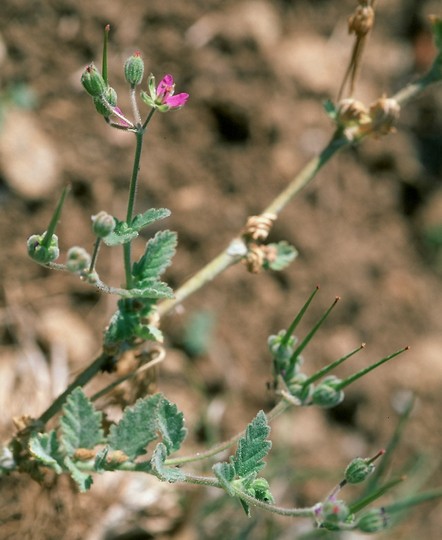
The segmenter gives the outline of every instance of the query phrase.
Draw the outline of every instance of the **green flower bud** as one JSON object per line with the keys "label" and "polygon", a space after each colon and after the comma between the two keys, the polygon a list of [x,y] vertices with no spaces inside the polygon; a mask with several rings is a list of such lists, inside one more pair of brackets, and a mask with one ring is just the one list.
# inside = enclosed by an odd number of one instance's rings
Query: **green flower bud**
{"label": "green flower bud", "polygon": [[371,463],[369,459],[359,458],[355,458],[347,467],[344,474],[344,477],[347,482],[351,484],[356,484],[362,482],[374,471],[375,467],[373,463]]}
{"label": "green flower bud", "polygon": [[66,265],[69,271],[73,273],[79,273],[87,269],[90,265],[91,261],[91,257],[87,251],[83,247],[74,246],[68,250],[67,257],[67,261]]}
{"label": "green flower bud", "polygon": [[326,500],[322,505],[318,514],[318,518],[320,521],[323,527],[329,530],[339,530],[339,523],[343,522],[347,519],[350,514],[349,508],[346,503],[342,500]]}
{"label": "green flower bud", "polygon": [[133,55],[126,60],[124,68],[125,77],[127,81],[131,86],[135,86],[140,84],[143,78],[144,70],[144,62],[139,51],[135,51]]}
{"label": "green flower bud", "polygon": [[324,379],[315,389],[312,396],[312,400],[313,404],[317,405],[324,408],[330,408],[336,406],[342,402],[344,398],[344,392],[336,388],[341,382],[341,380],[334,376],[329,376]]}
{"label": "green flower bud", "polygon": [[46,264],[55,260],[59,257],[58,239],[57,235],[53,234],[48,246],[47,242],[43,243],[44,239],[45,241],[46,232],[41,235],[33,235],[28,239],[27,244],[27,248],[29,256],[36,261],[43,264]]}
{"label": "green flower bud", "polygon": [[358,522],[358,529],[363,532],[369,533],[373,533],[382,531],[389,527],[389,516],[383,508],[378,508],[370,510],[361,516]]}
{"label": "green flower bud", "polygon": [[84,281],[91,285],[95,285],[99,280],[99,276],[97,272],[94,270],[95,271],[83,273],[82,276],[81,276]]}
{"label": "green flower bud", "polygon": [[270,491],[270,487],[267,480],[264,478],[256,478],[252,483],[248,491],[257,499],[272,504],[274,503],[274,498]]}
{"label": "green flower bud", "polygon": [[308,378],[306,374],[302,373],[298,373],[296,376],[291,379],[288,383],[288,387],[290,394],[300,400],[301,404],[305,404],[310,401],[312,395],[314,390],[314,384],[304,384]]}
{"label": "green flower bud", "polygon": [[90,63],[86,68],[83,73],[81,77],[81,82],[87,93],[93,97],[100,97],[106,92],[107,86],[102,76],[93,63]]}
{"label": "green flower bud", "polygon": [[104,238],[114,231],[116,224],[115,219],[111,215],[104,211],[100,211],[96,216],[92,216],[92,220],[93,224],[92,226],[94,234],[100,238]]}
{"label": "green flower bud", "polygon": [[117,94],[115,90],[111,87],[107,87],[103,95],[98,97],[94,97],[93,99],[97,112],[106,118],[110,116],[112,113],[107,106],[103,103],[103,97],[107,102],[107,103],[113,107],[117,106]]}

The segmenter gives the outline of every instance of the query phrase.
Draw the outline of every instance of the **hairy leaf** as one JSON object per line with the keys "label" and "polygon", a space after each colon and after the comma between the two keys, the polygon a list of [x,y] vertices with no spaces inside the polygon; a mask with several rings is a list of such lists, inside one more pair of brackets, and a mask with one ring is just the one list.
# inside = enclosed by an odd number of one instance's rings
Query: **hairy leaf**
{"label": "hairy leaf", "polygon": [[163,398],[162,394],[156,394],[145,399],[138,400],[133,407],[126,408],[122,418],[118,424],[111,426],[108,442],[112,449],[122,451],[132,460],[141,455],[146,453],[146,448],[149,443],[157,438],[156,427],[156,410],[159,403]]}
{"label": "hairy leaf", "polygon": [[296,249],[285,241],[280,241],[282,242],[270,244],[266,247],[272,248],[272,260],[267,259],[264,264],[265,268],[277,271],[283,270],[285,268],[297,257],[298,253]]}
{"label": "hairy leaf", "polygon": [[138,230],[129,225],[125,222],[115,218],[116,226],[113,232],[103,238],[104,243],[109,246],[114,246],[124,244],[129,242],[138,236]]}
{"label": "hairy leaf", "polygon": [[165,283],[160,281],[153,281],[149,279],[145,279],[137,282],[137,288],[127,289],[127,295],[124,297],[137,298],[150,298],[154,299],[169,298],[173,298],[174,296],[172,289]]}
{"label": "hairy leaf", "polygon": [[245,435],[239,440],[237,449],[235,455],[231,457],[231,462],[235,469],[236,476],[244,478],[259,471],[264,468],[265,464],[263,460],[271,448],[271,442],[266,440],[270,430],[265,413],[261,410],[251,423],[247,427]]}
{"label": "hairy leaf", "polygon": [[177,241],[177,236],[175,232],[167,230],[159,232],[151,239],[146,244],[145,252],[138,262],[134,262],[132,274],[137,283],[142,282],[144,287],[148,286],[148,282],[157,282],[159,277],[170,264],[171,260],[175,253]]}
{"label": "hairy leaf", "polygon": [[156,221],[169,217],[171,213],[169,209],[163,208],[157,209],[150,209],[142,214],[139,214],[134,217],[131,223],[131,228],[138,231]]}
{"label": "hairy leaf", "polygon": [[180,448],[181,444],[186,436],[187,432],[186,428],[184,426],[184,414],[178,410],[176,405],[163,398],[158,407],[156,416],[157,428],[161,435],[164,444],[167,450],[168,455]]}
{"label": "hairy leaf", "polygon": [[78,486],[80,492],[85,492],[89,490],[93,482],[92,476],[80,470],[72,460],[67,456],[64,461],[66,467],[69,471],[71,476]]}
{"label": "hairy leaf", "polygon": [[61,454],[60,449],[55,430],[52,430],[48,433],[37,433],[32,435],[29,442],[29,448],[32,455],[40,462],[56,471],[57,474],[62,474],[62,469],[63,457]]}
{"label": "hairy leaf", "polygon": [[154,451],[150,462],[152,467],[153,472],[162,480],[172,483],[185,480],[185,475],[179,468],[166,467],[164,463],[168,455],[168,451],[164,443],[159,443],[156,447]]}
{"label": "hairy leaf", "polygon": [[235,475],[235,470],[233,465],[229,463],[225,462],[221,462],[215,464],[212,469],[215,475],[223,487],[227,492],[230,496],[234,496],[235,492],[232,487],[231,483],[234,479]]}
{"label": "hairy leaf", "polygon": [[95,410],[92,404],[83,391],[81,387],[77,387],[69,396],[63,408],[63,414],[60,420],[61,430],[61,440],[68,455],[73,455],[76,449],[81,448],[91,449],[103,441],[103,432],[101,428],[102,417],[102,413]]}

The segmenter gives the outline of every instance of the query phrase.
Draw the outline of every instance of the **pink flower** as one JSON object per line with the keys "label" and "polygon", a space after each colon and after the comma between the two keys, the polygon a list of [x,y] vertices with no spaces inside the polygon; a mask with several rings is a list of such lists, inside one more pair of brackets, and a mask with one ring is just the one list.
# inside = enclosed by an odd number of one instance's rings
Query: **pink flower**
{"label": "pink flower", "polygon": [[175,86],[173,76],[167,73],[163,78],[156,88],[155,85],[155,77],[150,75],[148,83],[149,94],[142,92],[141,97],[145,103],[161,112],[166,112],[172,109],[178,109],[184,106],[189,97],[189,94],[185,93],[174,94]]}
{"label": "pink flower", "polygon": [[181,93],[174,95],[174,90],[175,86],[173,76],[169,74],[166,74],[159,84],[157,88],[155,102],[159,105],[166,105],[170,108],[176,109],[182,107],[188,101],[189,94],[185,93]]}

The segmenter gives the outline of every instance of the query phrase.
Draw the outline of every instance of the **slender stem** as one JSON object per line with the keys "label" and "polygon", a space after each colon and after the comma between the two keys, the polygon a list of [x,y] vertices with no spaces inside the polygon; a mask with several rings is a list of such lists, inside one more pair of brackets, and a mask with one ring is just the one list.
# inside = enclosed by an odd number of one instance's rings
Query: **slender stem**
{"label": "slender stem", "polygon": [[101,354],[82,372],[77,377],[66,389],[62,394],[58,396],[55,400],[40,416],[37,421],[38,423],[45,424],[56,414],[57,414],[65,402],[70,393],[78,386],[83,386],[93,378],[97,374],[108,359],[106,354]]}
{"label": "slender stem", "polygon": [[[244,436],[246,429],[225,441],[220,443],[204,452],[198,452],[197,454],[186,456],[168,459],[165,460],[165,465],[179,465],[192,462],[201,461],[216,455],[234,445],[240,438]],[[278,416],[287,409],[291,405],[286,401],[282,400],[276,404],[270,412],[266,415],[269,422]]]}
{"label": "slender stem", "polygon": [[89,269],[89,273],[93,272],[95,268],[96,262],[98,255],[101,243],[101,238],[97,236],[94,246],[94,248]]}
{"label": "slender stem", "polygon": [[66,198],[70,190],[70,185],[66,185],[63,190],[60,198],[56,208],[54,212],[47,230],[45,235],[41,243],[42,246],[49,247],[52,240],[52,237],[55,232],[58,222],[60,218],[62,209]]}
{"label": "slender stem", "polygon": [[143,131],[145,131],[154,114],[156,110],[157,109],[151,109],[142,127]]}
{"label": "slender stem", "polygon": [[132,110],[137,128],[141,127],[141,118],[136,98],[136,91],[135,86],[131,86],[130,89],[129,95],[132,108]]}
{"label": "slender stem", "polygon": [[[143,141],[144,130],[140,128],[135,132],[136,140],[136,146],[133,167],[130,185],[129,195],[127,208],[126,221],[129,226],[132,221],[137,190],[138,178]],[[124,253],[124,262],[126,281],[126,288],[129,289],[132,287],[131,258],[131,243],[128,242],[123,245]]]}

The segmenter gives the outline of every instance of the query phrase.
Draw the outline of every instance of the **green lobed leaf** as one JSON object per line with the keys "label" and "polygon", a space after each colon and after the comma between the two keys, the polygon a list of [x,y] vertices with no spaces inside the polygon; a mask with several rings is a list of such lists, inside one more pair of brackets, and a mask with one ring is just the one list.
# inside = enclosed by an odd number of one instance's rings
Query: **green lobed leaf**
{"label": "green lobed leaf", "polygon": [[167,467],[163,464],[167,458],[168,454],[168,450],[165,444],[159,443],[156,447],[154,451],[150,462],[152,467],[153,472],[162,480],[172,483],[182,481],[186,478],[184,473],[180,469],[173,467]]}
{"label": "green lobed leaf", "polygon": [[159,393],[144,399],[139,399],[134,406],[125,408],[122,418],[118,424],[111,426],[108,439],[108,443],[112,449],[122,451],[132,460],[141,455],[146,453],[146,449],[148,444],[157,438],[156,411],[159,403],[164,397]]}
{"label": "green lobed leaf", "polygon": [[63,408],[63,414],[60,419],[61,431],[61,441],[68,455],[73,455],[76,449],[81,448],[86,448],[90,449],[103,442],[103,432],[101,428],[102,418],[102,413],[95,410],[91,402],[84,393],[81,387],[77,387],[69,396]]}
{"label": "green lobed leaf", "polygon": [[260,410],[257,415],[247,427],[245,435],[239,440],[237,449],[235,455],[231,457],[231,464],[234,466],[236,475],[242,479],[250,475],[255,474],[264,468],[265,464],[263,460],[270,450],[271,446],[271,442],[267,440],[270,430],[265,413]]}
{"label": "green lobed leaf", "polygon": [[48,433],[40,433],[32,434],[29,443],[29,449],[31,453],[35,458],[46,466],[52,468],[57,474],[61,474],[62,472],[63,457],[61,453],[59,443],[57,439],[55,430],[52,430]]}
{"label": "green lobed leaf", "polygon": [[187,431],[184,425],[184,417],[183,413],[179,411],[176,405],[163,398],[159,404],[156,418],[157,428],[162,437],[163,443],[167,450],[168,455],[177,450],[181,447],[181,444],[186,437]]}
{"label": "green lobed leaf", "polygon": [[171,263],[171,260],[175,253],[177,242],[177,236],[175,232],[167,230],[157,232],[155,236],[147,242],[145,252],[138,262],[134,262],[132,273],[137,285],[143,281],[143,288],[148,286],[150,281],[156,284],[159,277]]}
{"label": "green lobed leaf", "polygon": [[298,255],[296,248],[285,241],[280,241],[282,242],[270,244],[266,247],[272,247],[274,251],[274,259],[272,255],[272,260],[266,260],[263,267],[276,271],[280,271],[287,267]]}
{"label": "green lobed leaf", "polygon": [[220,462],[213,465],[212,469],[215,475],[223,487],[230,496],[235,496],[235,492],[231,484],[234,479],[235,475],[235,470],[234,466],[230,463],[224,462]]}
{"label": "green lobed leaf", "polygon": [[174,298],[173,290],[164,282],[147,279],[136,282],[138,283],[136,288],[128,289],[126,292],[125,297],[138,298],[150,298],[155,299],[170,298]]}
{"label": "green lobed leaf", "polygon": [[124,244],[129,242],[138,236],[138,230],[133,227],[128,225],[125,221],[121,221],[115,218],[116,226],[113,232],[103,238],[104,243],[108,246],[114,246]]}
{"label": "green lobed leaf", "polygon": [[143,213],[144,214],[139,214],[134,217],[131,223],[131,229],[138,231],[156,221],[169,217],[171,213],[169,209],[163,208],[157,209],[150,209]]}
{"label": "green lobed leaf", "polygon": [[91,475],[84,472],[80,470],[72,460],[67,455],[64,461],[66,467],[69,471],[71,476],[78,486],[80,492],[85,492],[89,490],[93,482],[93,479]]}

